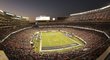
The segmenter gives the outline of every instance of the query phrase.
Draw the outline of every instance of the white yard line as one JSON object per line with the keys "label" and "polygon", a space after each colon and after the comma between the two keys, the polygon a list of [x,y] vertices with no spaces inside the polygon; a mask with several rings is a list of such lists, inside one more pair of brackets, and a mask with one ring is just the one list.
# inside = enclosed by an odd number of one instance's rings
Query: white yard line
{"label": "white yard line", "polygon": [[74,36],[76,37],[86,44],[87,44],[86,41],[85,41],[81,38],[75,35]]}
{"label": "white yard line", "polygon": [[[76,38],[81,40],[82,41],[86,44],[86,43],[83,39],[78,37],[79,36],[74,35],[75,38],[76,36]],[[69,37],[68,37],[70,40],[75,42],[80,45],[83,45],[78,42]],[[67,33],[68,33],[68,32],[67,31]],[[67,36],[66,35],[66,37],[67,37]]]}
{"label": "white yard line", "polygon": [[40,42],[40,50],[39,50],[41,53],[42,49],[42,32],[40,32],[40,39],[41,37]]}
{"label": "white yard line", "polygon": [[75,47],[71,46],[66,48],[55,49],[47,50],[43,50],[40,52],[44,52],[53,51],[57,51],[67,49],[73,48],[79,46],[80,46],[82,45],[77,45],[77,46],[73,46]]}
{"label": "white yard line", "polygon": [[[82,44],[78,44],[80,43],[76,41],[69,37],[68,36],[69,40],[70,40],[77,43],[77,44],[81,45]],[[66,35],[66,37],[67,37],[67,36]]]}

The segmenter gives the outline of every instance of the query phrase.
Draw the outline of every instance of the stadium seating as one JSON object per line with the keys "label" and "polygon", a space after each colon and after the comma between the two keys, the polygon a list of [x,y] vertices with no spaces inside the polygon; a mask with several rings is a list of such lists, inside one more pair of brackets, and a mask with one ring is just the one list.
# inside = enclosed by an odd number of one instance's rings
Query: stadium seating
{"label": "stadium seating", "polygon": [[[60,59],[64,60],[65,59],[83,59],[85,58],[86,60],[89,59],[96,59],[101,53],[102,55],[103,50],[104,52],[105,50],[108,46],[109,45],[108,42],[107,37],[102,34],[97,32],[84,30],[83,31],[79,29],[69,28],[65,28],[66,26],[61,28],[57,28],[60,26],[56,25],[57,26],[52,28],[52,26],[48,28],[49,27],[44,28],[46,27],[40,28],[34,28],[22,31],[13,35],[6,40],[6,41],[2,43],[3,48],[4,47],[3,49],[6,53],[10,60],[16,59],[20,59],[20,57],[22,57],[21,60],[36,59],[34,60],[43,59],[48,59],[52,60],[55,59],[53,60],[57,59],[59,60]],[[87,45],[83,48],[89,49],[86,51],[82,49],[77,51],[69,51],[65,53],[59,53],[45,54],[41,55],[43,54],[36,54],[33,50],[33,49],[30,44],[29,42],[31,38],[34,33],[35,32],[43,30],[52,30],[55,29],[60,29],[71,32],[74,32],[75,35],[77,35],[82,38],[87,42]],[[92,55],[91,51],[94,52]],[[99,52],[100,49],[100,54]],[[90,37],[87,37],[88,36]],[[8,48],[5,48],[6,47]],[[95,55],[96,54],[98,55]]]}
{"label": "stadium seating", "polygon": [[[63,20],[59,21],[60,20],[45,22],[38,22],[39,27],[33,27],[29,29],[23,30],[17,33],[13,34],[3,42],[0,45],[0,49],[5,51],[6,55],[8,56],[9,60],[96,60],[110,45],[110,40],[102,33],[90,30],[84,29],[75,28],[72,26],[79,26],[93,28],[104,31],[105,32],[109,35],[110,35],[110,28],[109,30],[110,22],[110,5],[97,9],[88,11],[80,13],[72,14],[67,18]],[[73,50],[65,52],[66,53],[56,53],[56,52],[44,54],[40,53],[42,54],[36,53],[33,49],[33,48],[30,43],[29,43],[32,38],[33,34],[36,32],[44,30],[54,30],[52,29],[57,30],[63,30],[67,31],[71,33],[73,33],[79,37],[80,37],[86,41],[87,43],[84,48],[81,48],[83,49],[73,51]],[[2,39],[10,33],[12,32],[28,26],[29,26],[33,25],[29,23],[30,22],[20,20],[10,19],[3,15],[0,15],[0,39]]]}
{"label": "stadium seating", "polygon": [[27,21],[23,20],[18,20],[6,18],[6,16],[4,15],[0,15],[0,40],[7,36],[8,34],[19,29],[29,26],[33,25]]}
{"label": "stadium seating", "polygon": [[[72,21],[75,22],[73,21],[78,22],[110,22],[110,15],[109,17],[110,13],[110,5],[103,7],[99,9],[92,10],[84,12],[73,14],[71,14],[69,18],[67,18],[68,21]],[[105,7],[106,7],[106,8],[105,9]]]}

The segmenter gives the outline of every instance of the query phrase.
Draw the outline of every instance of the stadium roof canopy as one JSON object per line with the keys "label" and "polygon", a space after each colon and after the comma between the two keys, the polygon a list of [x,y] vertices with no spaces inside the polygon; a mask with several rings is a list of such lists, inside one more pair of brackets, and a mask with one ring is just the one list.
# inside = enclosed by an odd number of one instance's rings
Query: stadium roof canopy
{"label": "stadium roof canopy", "polygon": [[78,13],[70,14],[70,16],[80,15],[88,13],[93,12],[100,10],[102,10],[110,7],[110,5],[108,5],[106,6],[101,8],[88,11]]}

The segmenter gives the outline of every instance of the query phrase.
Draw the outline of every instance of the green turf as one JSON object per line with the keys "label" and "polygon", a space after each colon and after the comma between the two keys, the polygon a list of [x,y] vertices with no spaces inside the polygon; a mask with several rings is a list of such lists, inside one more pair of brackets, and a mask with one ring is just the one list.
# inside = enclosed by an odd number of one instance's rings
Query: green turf
{"label": "green turf", "polygon": [[[36,37],[33,38],[34,48],[34,50],[38,53],[40,53],[43,47],[57,47],[61,46],[59,47],[73,44],[79,44],[75,46],[70,47],[72,48],[67,49],[59,50],[55,52],[62,52],[71,50],[75,50],[80,48],[84,46],[85,45],[84,41],[83,41],[77,37],[75,36],[71,37],[71,38],[65,35],[65,33],[58,31],[53,31],[55,32],[51,31],[46,31],[48,32],[40,31],[42,32],[37,33],[39,34],[35,33],[36,36],[36,34],[40,36],[42,38],[40,40],[36,39]],[[40,49],[41,49],[41,50],[40,51]]]}
{"label": "green turf", "polygon": [[64,35],[64,33],[57,31],[55,32],[42,32],[41,36],[42,38],[42,47],[49,47],[60,46],[64,46],[64,45],[77,43],[75,40],[77,39],[74,40]]}

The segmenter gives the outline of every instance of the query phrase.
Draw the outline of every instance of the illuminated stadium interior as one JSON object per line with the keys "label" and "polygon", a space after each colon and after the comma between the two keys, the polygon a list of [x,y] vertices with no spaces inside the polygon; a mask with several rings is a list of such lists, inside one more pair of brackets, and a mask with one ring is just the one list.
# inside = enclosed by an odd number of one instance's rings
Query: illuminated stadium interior
{"label": "illuminated stadium interior", "polygon": [[65,17],[53,17],[45,15],[41,16],[43,15],[38,16],[33,20],[35,21],[30,21],[30,17],[24,16],[20,16],[6,11],[0,10],[0,60],[110,60],[109,58],[110,52],[110,5],[109,5],[96,9],[94,9],[87,11],[76,13],[70,13],[70,15]]}

